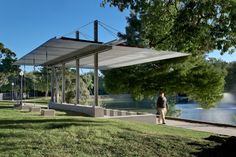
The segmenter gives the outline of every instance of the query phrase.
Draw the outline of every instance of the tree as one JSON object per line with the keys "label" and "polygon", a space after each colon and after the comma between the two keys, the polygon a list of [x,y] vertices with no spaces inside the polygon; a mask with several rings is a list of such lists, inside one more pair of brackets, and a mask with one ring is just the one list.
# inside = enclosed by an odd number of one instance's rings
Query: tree
{"label": "tree", "polygon": [[[19,66],[14,65],[12,64],[16,61],[15,56],[16,56],[14,52],[13,52],[9,49],[5,47],[4,46],[1,42],[0,45],[0,57],[1,61],[0,66],[0,87],[1,87],[8,84],[9,83],[8,79],[12,80],[15,76],[12,76],[19,72]],[[10,91],[11,90],[11,86],[8,87],[6,90]]]}
{"label": "tree", "polygon": [[225,89],[227,92],[236,92],[236,62],[231,62],[233,63],[229,63],[228,68],[227,66],[228,73],[225,79],[226,80]]}
{"label": "tree", "polygon": [[[66,98],[65,96],[66,102],[71,103],[76,103],[75,99],[76,91],[76,70],[72,69],[66,69]],[[90,97],[89,87],[92,85],[90,84],[92,81],[90,76],[85,74],[81,76],[80,77],[80,103],[83,104],[88,104],[89,102],[89,95]]]}
{"label": "tree", "polygon": [[45,92],[45,97],[47,97],[49,92],[50,86],[50,80],[51,70],[48,68],[44,67],[43,66],[40,70],[35,72],[34,75],[35,75],[37,79],[35,79],[35,89],[41,92]]}
{"label": "tree", "polygon": [[128,22],[125,35],[119,34],[120,37],[127,39],[127,44],[133,46],[140,46],[154,48],[157,50],[171,50],[192,54],[188,58],[179,62],[174,60],[164,61],[142,65],[111,70],[104,72],[107,89],[111,92],[129,92],[137,98],[141,99],[148,95],[155,94],[158,89],[164,88],[169,94],[180,93],[185,93],[190,97],[199,102],[203,107],[208,108],[214,106],[214,103],[221,99],[224,86],[224,78],[226,74],[225,66],[221,66],[217,67],[215,63],[205,59],[205,55],[209,52],[216,49],[223,53],[227,52],[231,53],[235,50],[236,40],[236,16],[235,1],[230,1],[218,0],[214,1],[206,0],[172,0],[158,1],[152,0],[148,1],[144,0],[125,0],[121,1],[115,0],[104,0],[103,5],[110,2],[110,5],[118,7],[121,11],[127,8],[131,9],[130,17],[127,18]]}

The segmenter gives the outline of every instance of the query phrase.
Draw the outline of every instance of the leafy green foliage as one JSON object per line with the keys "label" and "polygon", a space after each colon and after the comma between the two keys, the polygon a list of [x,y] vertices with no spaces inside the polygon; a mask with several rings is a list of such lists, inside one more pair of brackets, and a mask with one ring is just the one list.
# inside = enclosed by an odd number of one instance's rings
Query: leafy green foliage
{"label": "leafy green foliage", "polygon": [[226,83],[225,86],[225,90],[229,92],[235,92],[236,90],[236,62],[232,62],[234,63],[229,63],[228,68],[227,66],[228,73],[225,79]]}
{"label": "leafy green foliage", "polygon": [[34,74],[35,75],[37,79],[33,79],[35,80],[35,88],[36,90],[41,92],[45,92],[45,97],[47,97],[49,92],[50,87],[50,83],[51,69],[46,67],[42,67],[39,71],[35,71]]}
{"label": "leafy green foliage", "polygon": [[[132,14],[128,19],[128,21],[132,27],[128,28],[129,30],[133,29],[133,30],[137,29],[139,36],[143,38],[138,40],[146,40],[146,44],[150,47],[154,47],[157,49],[167,50],[166,49],[184,52],[189,52],[193,54],[205,53],[214,49],[218,49],[222,53],[231,52],[235,49],[236,41],[236,33],[235,35],[236,27],[236,4],[235,0],[231,0],[227,1],[223,0],[217,0],[213,1],[209,0],[181,0],[161,1],[149,0],[151,1],[141,0],[104,0],[102,4],[103,6],[107,3],[118,8],[122,11],[127,8],[132,9]],[[130,19],[137,19],[130,23]],[[130,36],[128,32],[127,32],[128,39]],[[132,33],[134,37],[134,33]]]}
{"label": "leafy green foliage", "polygon": [[[71,103],[76,103],[75,97],[76,93],[76,71],[73,69],[69,70],[68,68],[66,71],[66,102]],[[89,88],[91,85],[91,83],[92,81],[90,76],[85,74],[85,75],[80,76],[80,103],[83,104],[88,104],[89,100],[90,92],[89,93]]]}
{"label": "leafy green foliage", "polygon": [[166,114],[167,116],[176,117],[180,117],[181,113],[181,110],[177,109],[176,108],[176,99],[173,95],[172,97],[167,97],[168,105],[167,113]]}
{"label": "leafy green foliage", "polygon": [[145,97],[156,94],[158,89],[163,89],[170,95],[176,93],[185,93],[191,97],[194,100],[198,101],[202,106],[206,108],[211,107],[214,103],[222,98],[222,86],[224,86],[224,76],[226,75],[226,71],[216,67],[209,61],[205,61],[204,58],[199,58],[198,60],[190,57],[188,62],[186,61],[182,63],[170,63],[166,62],[146,64],[141,65],[110,70],[104,72],[106,85],[108,92],[117,93],[123,93],[127,92],[130,93],[136,97],[136,99],[141,100]]}
{"label": "leafy green foliage", "polygon": [[188,58],[180,60],[170,60],[142,65],[111,70],[104,72],[105,76],[106,86],[109,91],[114,93],[125,92],[131,93],[136,99],[142,99],[146,96],[155,94],[158,90],[162,89],[166,90],[168,95],[179,93],[186,93],[189,97],[198,102],[205,108],[213,107],[217,101],[221,99],[224,86],[224,78],[226,74],[226,67],[220,64],[216,64],[217,61],[209,60],[205,60],[205,55],[209,52],[216,49],[223,53],[227,52],[231,53],[235,50],[236,34],[235,24],[236,22],[236,11],[234,2],[221,0],[212,1],[206,0],[202,1],[198,0],[180,0],[164,1],[128,0],[122,1],[112,0],[104,0],[103,5],[108,3],[112,6],[118,7],[121,11],[128,7],[132,10],[129,18],[127,18],[128,24],[125,35],[119,34],[120,37],[127,39],[127,45],[154,48],[157,50],[171,50],[192,54]]}
{"label": "leafy green foliage", "polygon": [[[14,52],[13,52],[9,49],[5,47],[4,46],[1,42],[0,44],[0,62],[1,60],[0,67],[0,87],[1,87],[8,84],[10,79],[12,82],[13,80],[13,78],[17,76],[14,75],[17,75],[19,71],[19,67],[12,64],[16,61],[15,56],[16,56]],[[11,87],[10,85],[8,86],[4,86],[9,88],[3,90],[7,90],[10,91]]]}

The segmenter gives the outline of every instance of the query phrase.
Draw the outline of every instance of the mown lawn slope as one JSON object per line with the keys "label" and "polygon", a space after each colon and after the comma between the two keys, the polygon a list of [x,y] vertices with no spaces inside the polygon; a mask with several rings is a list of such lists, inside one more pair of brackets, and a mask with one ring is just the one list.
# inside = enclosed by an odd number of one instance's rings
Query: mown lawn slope
{"label": "mown lawn slope", "polygon": [[194,131],[178,128],[170,127],[163,125],[154,125],[139,123],[134,123],[116,120],[111,120],[100,118],[94,118],[74,116],[69,116],[62,112],[57,112],[56,117],[43,117],[38,113],[34,113],[22,112],[12,108],[12,102],[0,102],[0,156],[4,157],[9,156],[24,157],[28,156],[33,157],[67,157],[90,156],[143,156],[147,157],[160,156],[180,157],[199,156],[227,156],[231,156],[236,154],[233,148],[236,144],[234,137],[221,136],[203,132]]}

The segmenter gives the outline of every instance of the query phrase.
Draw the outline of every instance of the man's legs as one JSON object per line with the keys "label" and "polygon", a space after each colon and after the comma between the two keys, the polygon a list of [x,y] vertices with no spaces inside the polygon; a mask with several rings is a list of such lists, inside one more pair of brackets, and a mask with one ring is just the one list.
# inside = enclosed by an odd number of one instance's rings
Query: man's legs
{"label": "man's legs", "polygon": [[164,125],[165,123],[165,115],[167,111],[166,108],[163,108],[162,111],[162,121]]}
{"label": "man's legs", "polygon": [[165,123],[165,118],[164,120],[165,116],[164,114],[165,114],[163,109],[165,108],[158,108],[159,115],[158,122],[159,123]]}
{"label": "man's legs", "polygon": [[165,115],[167,111],[166,108],[158,108],[159,115],[158,122],[159,123],[165,124]]}

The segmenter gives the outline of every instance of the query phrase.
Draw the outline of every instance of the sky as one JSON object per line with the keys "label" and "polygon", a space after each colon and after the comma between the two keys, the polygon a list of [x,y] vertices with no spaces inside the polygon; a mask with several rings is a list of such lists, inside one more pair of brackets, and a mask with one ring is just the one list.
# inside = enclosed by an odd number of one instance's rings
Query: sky
{"label": "sky", "polygon": [[[19,58],[26,54],[41,44],[45,42],[49,39],[54,37],[58,37],[62,36],[74,31],[82,26],[94,21],[94,20],[98,20],[112,27],[121,32],[125,32],[126,20],[126,16],[129,15],[128,11],[124,12],[120,12],[117,8],[107,6],[104,8],[99,6],[102,0],[0,0],[1,7],[0,20],[0,42],[4,44],[8,48],[15,52],[18,58]],[[99,32],[99,40],[104,42],[109,41],[115,39],[114,34],[113,34],[100,27]],[[93,23],[80,29],[84,36],[80,35],[82,39],[83,38],[89,40],[94,40],[90,38],[93,37]],[[113,30],[114,33],[117,33],[117,31]]]}
{"label": "sky", "polygon": [[[126,18],[129,14],[129,11],[121,12],[116,8],[107,6],[104,8],[99,6],[102,0],[0,0],[1,7],[0,20],[0,42],[4,44],[8,48],[15,52],[18,59],[48,40],[53,37],[58,37],[67,35],[73,36],[72,32],[79,28],[81,32],[81,38],[92,40],[93,34],[93,25],[91,24],[82,28],[81,27],[95,20],[98,20],[105,24],[114,28],[113,33],[117,33],[116,29],[121,32],[125,32],[125,26],[127,25]],[[110,33],[101,27],[99,29],[99,41],[106,42],[115,39],[114,34]],[[232,55],[226,54],[222,56],[216,51],[209,54],[209,57],[215,57],[228,62],[236,61],[236,52]]]}

